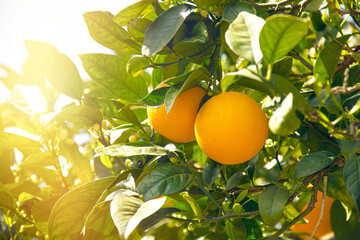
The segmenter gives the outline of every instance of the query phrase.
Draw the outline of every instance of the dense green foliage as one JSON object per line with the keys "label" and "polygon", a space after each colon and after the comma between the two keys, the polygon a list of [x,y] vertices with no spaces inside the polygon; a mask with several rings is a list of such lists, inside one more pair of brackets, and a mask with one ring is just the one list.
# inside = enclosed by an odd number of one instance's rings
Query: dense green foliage
{"label": "dense green foliage", "polygon": [[[296,239],[298,235],[290,230],[310,197],[321,191],[336,200],[331,212],[335,239],[353,239],[360,234],[359,214],[360,200],[360,96],[359,37],[360,6],[357,0],[287,0],[278,2],[227,0],[216,1],[140,0],[114,16],[108,12],[88,12],[83,15],[91,37],[100,44],[113,50],[113,54],[90,53],[79,56],[90,79],[82,79],[74,63],[49,43],[25,41],[29,54],[21,75],[4,66],[0,66],[8,74],[2,81],[11,92],[9,102],[0,106],[0,239],[137,239],[152,235],[156,239],[289,239]],[[267,142],[259,154],[247,162],[237,165],[221,165],[207,158],[196,142],[177,144],[154,132],[147,121],[146,107],[164,104],[170,112],[177,95],[196,85],[200,85],[212,95],[230,91],[243,92],[255,99],[262,107],[269,119],[269,133]],[[75,101],[56,112],[54,107],[61,93]],[[165,80],[172,86],[154,90],[157,85]],[[27,133],[23,137],[8,130],[21,129]],[[26,98],[29,91],[37,93],[35,99]],[[308,210],[312,209],[315,197],[310,200]],[[84,136],[89,137],[88,141],[79,141]]]}

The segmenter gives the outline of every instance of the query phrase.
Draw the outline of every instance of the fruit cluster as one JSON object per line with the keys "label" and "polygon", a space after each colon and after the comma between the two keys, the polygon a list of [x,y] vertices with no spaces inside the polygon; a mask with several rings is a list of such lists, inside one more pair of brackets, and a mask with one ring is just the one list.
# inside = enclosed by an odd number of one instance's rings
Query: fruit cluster
{"label": "fruit cluster", "polygon": [[212,97],[201,106],[199,105],[207,92],[200,87],[196,86],[181,93],[176,100],[171,110],[168,114],[165,108],[164,104],[159,108],[148,108],[148,114],[149,122],[156,131],[165,137],[175,142],[184,143],[196,140],[200,147],[208,157],[219,163],[226,164],[238,164],[247,161],[256,155],[262,148],[268,136],[268,119],[258,103],[250,97],[244,94],[237,92],[226,92]]}

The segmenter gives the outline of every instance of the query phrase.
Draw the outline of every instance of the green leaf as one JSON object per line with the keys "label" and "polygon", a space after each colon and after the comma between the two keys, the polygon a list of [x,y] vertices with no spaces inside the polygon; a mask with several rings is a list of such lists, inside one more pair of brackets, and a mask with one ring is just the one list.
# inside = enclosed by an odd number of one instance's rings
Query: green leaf
{"label": "green leaf", "polygon": [[147,200],[166,195],[178,192],[179,191],[186,187],[191,177],[189,170],[184,166],[172,164],[165,164],[157,167],[139,183],[138,188],[140,193],[144,195],[144,200]]}
{"label": "green leaf", "polygon": [[260,196],[259,201],[259,206],[260,214],[265,224],[269,225],[270,226],[275,226],[276,223],[281,219],[283,211],[288,200],[289,195],[288,191],[275,185],[269,187],[264,190]]}
{"label": "green leaf", "polygon": [[247,239],[246,234],[246,229],[244,224],[241,219],[237,219],[230,221],[231,220],[226,220],[225,225],[225,230],[226,234],[231,240],[246,239]]}
{"label": "green leaf", "polygon": [[154,170],[157,165],[158,161],[160,157],[157,157],[147,163],[144,167],[140,175],[139,176],[136,180],[135,185],[137,186],[142,179],[146,176],[153,170]]}
{"label": "green leaf", "polygon": [[41,90],[38,86],[33,86],[15,85],[9,97],[9,102],[25,113],[32,115],[36,113],[42,113],[46,112],[48,108],[46,99],[43,94]]}
{"label": "green leaf", "polygon": [[140,1],[135,3],[127,7],[122,10],[117,14],[115,16],[113,19],[118,25],[123,26],[127,26],[127,25],[130,21],[131,20],[140,16],[140,14],[155,0],[142,0]]}
{"label": "green leaf", "polygon": [[324,47],[320,53],[318,58],[316,61],[314,69],[314,78],[315,76],[314,90],[319,97],[321,93],[322,86],[328,81],[332,82],[333,77],[337,67],[343,46],[347,41],[351,35],[345,35],[329,43]]}
{"label": "green leaf", "polygon": [[293,94],[291,93],[290,92],[282,102],[279,108],[275,110],[269,121],[269,128],[271,132],[277,135],[281,136],[285,136],[290,134],[296,130],[300,126],[301,122],[297,116],[294,110],[294,106],[293,101],[294,101]]}
{"label": "green leaf", "polygon": [[60,154],[65,157],[68,161],[70,161],[75,170],[77,176],[82,183],[87,182],[93,179],[93,175],[89,159],[85,158],[80,152],[79,150],[79,146],[74,142],[72,142],[64,141],[60,143]]}
{"label": "green leaf", "polygon": [[30,169],[36,167],[55,166],[56,163],[58,163],[58,160],[56,156],[54,156],[54,154],[49,151],[44,152],[38,151],[40,152],[33,153],[23,160],[18,167],[21,169]]}
{"label": "green leaf", "polygon": [[110,212],[113,220],[119,232],[121,238],[125,238],[125,232],[128,224],[130,220],[135,214],[138,209],[139,209],[143,202],[143,201],[138,198],[139,197],[129,196],[124,194],[118,193],[111,202],[110,205]]}
{"label": "green leaf", "polygon": [[360,236],[360,224],[358,221],[358,216],[354,210],[349,219],[349,221],[346,217],[346,212],[343,207],[339,201],[335,201],[332,206],[331,209],[331,226],[333,230],[335,235],[335,239],[348,240],[353,240],[355,235],[356,236]]}
{"label": "green leaf", "polygon": [[273,68],[273,74],[276,74],[282,76],[286,78],[290,77],[291,73],[291,71],[293,60],[291,57],[284,57],[284,58],[274,63]]}
{"label": "green leaf", "polygon": [[355,202],[358,207],[359,210],[360,208],[360,157],[358,156],[356,157],[351,157],[347,160],[345,164],[343,173],[346,186],[352,198]]}
{"label": "green leaf", "polygon": [[300,161],[295,167],[294,174],[294,178],[299,178],[303,177],[308,176],[317,172],[324,168],[325,168],[331,165],[334,161],[336,157],[334,153],[326,151],[320,151],[318,152],[314,152],[309,154],[300,160]]}
{"label": "green leaf", "polygon": [[214,161],[209,160],[208,162],[203,169],[202,175],[203,177],[204,183],[209,186],[211,186],[217,178],[220,172],[221,164],[219,164]]}
{"label": "green leaf", "polygon": [[9,191],[4,185],[0,183],[0,209],[4,209],[15,210],[16,208],[16,201],[15,199]]}
{"label": "green leaf", "polygon": [[204,219],[205,218],[202,213],[202,211],[198,203],[190,196],[188,192],[182,192],[184,193],[180,193],[180,197],[181,195],[187,202],[191,207],[196,217],[200,220]]}
{"label": "green leaf", "polygon": [[[328,175],[327,186],[327,196],[338,200],[344,203],[349,206],[352,209],[356,207],[356,205],[354,201],[350,195],[346,187],[346,184],[344,180],[343,173],[343,169],[340,169]],[[323,188],[320,184],[321,189]]]}
{"label": "green leaf", "polygon": [[106,188],[114,179],[113,177],[98,179],[79,186],[71,190],[65,194],[57,201],[52,210],[49,219],[49,235],[50,239],[68,239],[79,238],[85,222],[86,217],[90,212],[93,206]]}
{"label": "green leaf", "polygon": [[41,115],[41,121],[44,127],[48,126],[51,123],[55,121],[60,122],[68,122],[72,123],[76,126],[83,127],[92,127],[96,124],[102,124],[102,115],[101,111],[97,108],[86,106],[71,105],[58,112]]}
{"label": "green leaf", "polygon": [[167,92],[171,86],[165,86],[167,87],[162,87],[155,89],[150,93],[144,97],[141,101],[143,103],[150,107],[160,107],[163,103]]}
{"label": "green leaf", "polygon": [[0,133],[0,149],[10,149],[15,148],[22,149],[26,148],[27,149],[37,149],[41,147],[41,145],[36,141],[35,141],[32,139],[19,135],[10,133],[9,133],[4,132]]}
{"label": "green leaf", "polygon": [[131,20],[130,20],[127,25],[127,29],[130,35],[136,39],[137,40],[141,42],[143,41],[146,30],[150,25],[152,23],[150,20],[142,18],[135,18]]}
{"label": "green leaf", "polygon": [[97,11],[92,12],[87,12],[83,15],[89,31],[91,37],[100,44],[106,47],[121,53],[128,54],[140,54],[140,46],[132,40],[132,38],[125,29],[124,30],[121,26],[114,22],[111,15],[105,12]]}
{"label": "green leaf", "polygon": [[171,151],[166,148],[159,146],[151,144],[144,144],[140,145],[132,144],[114,144],[112,145],[101,149],[96,153],[95,157],[103,155],[107,155],[115,157],[123,157],[138,156],[145,155],[160,156],[164,156],[170,153],[170,152]]}
{"label": "green leaf", "polygon": [[130,77],[126,72],[126,67],[127,61],[120,57],[115,55],[101,54],[85,54],[79,56],[82,61],[84,68],[91,78],[98,84],[106,88],[116,96],[121,99],[132,102],[136,102],[138,100],[143,98],[147,93],[147,87],[145,82],[140,76],[135,78]]}
{"label": "green leaf", "polygon": [[180,4],[170,8],[162,13],[148,28],[146,31],[144,40],[142,48],[142,54],[146,56],[151,57],[158,52],[169,43],[186,18],[191,12],[193,8],[192,6],[185,4]]}
{"label": "green leaf", "polygon": [[260,43],[260,47],[265,61],[270,64],[281,58],[291,51],[305,36],[308,32],[310,23],[304,19],[288,15],[282,14],[275,14],[267,19],[267,20],[261,31],[259,38]]}
{"label": "green leaf", "polygon": [[222,91],[223,92],[232,91],[236,91],[237,88],[242,87],[246,87],[257,90],[266,94],[273,98],[274,94],[274,93],[271,87],[258,76],[247,69],[241,69],[240,71],[236,72],[232,72],[225,74],[220,83]]}
{"label": "green leaf", "polygon": [[305,98],[294,85],[294,84],[284,77],[276,74],[272,74],[272,78],[271,81],[275,83],[275,89],[280,93],[284,95],[288,95],[290,93],[294,94],[293,95],[293,101],[296,110],[306,111],[308,112],[312,112],[312,108],[308,101]]}
{"label": "green leaf", "polygon": [[259,44],[259,35],[262,27],[265,23],[265,20],[253,14],[244,11],[240,12],[236,19],[230,24],[228,29],[225,34],[226,41],[232,51],[236,53],[240,56],[252,62],[258,63],[261,59],[262,55]]}
{"label": "green leaf", "polygon": [[145,202],[138,208],[136,212],[131,218],[128,223],[126,227],[125,234],[125,238],[127,239],[135,228],[139,225],[141,221],[157,212],[164,204],[166,200],[165,196],[164,198],[154,199]]}
{"label": "green leaf", "polygon": [[171,110],[171,109],[175,102],[177,97],[183,92],[191,88],[196,86],[203,80],[209,79],[209,75],[206,69],[202,68],[200,68],[191,72],[187,79],[185,81],[182,85],[176,85],[171,87],[167,92],[164,101],[165,107],[167,111],[168,115]]}
{"label": "green leaf", "polygon": [[114,118],[125,121],[126,122],[131,123],[137,126],[141,125],[136,115],[131,109],[125,108],[127,106],[122,103],[118,101],[92,97],[87,97],[84,99],[84,103],[93,107],[99,108],[102,112],[105,117]]}
{"label": "green leaf", "polygon": [[348,159],[353,156],[358,152],[360,151],[360,142],[359,142],[355,140],[338,140],[338,141],[340,148],[341,151],[345,158],[346,159]]}
{"label": "green leaf", "polygon": [[256,9],[250,3],[246,2],[236,2],[232,4],[231,4],[225,8],[222,14],[224,20],[228,21],[230,23],[234,21],[238,16],[240,12],[244,11],[248,12],[252,14],[256,14]]}
{"label": "green leaf", "polygon": [[37,70],[45,77],[46,77],[50,84],[60,92],[74,99],[81,100],[82,94],[82,81],[79,73],[75,65],[70,58],[63,54],[58,51],[55,47],[50,44],[42,42],[26,40],[25,44],[30,55],[31,60],[30,63],[32,68]]}
{"label": "green leaf", "polygon": [[[225,190],[226,191],[228,191],[240,185],[249,183],[250,181],[249,176],[248,176],[243,172],[239,172],[241,171],[237,172],[230,177],[226,183]],[[247,191],[243,191],[246,192],[247,194]]]}

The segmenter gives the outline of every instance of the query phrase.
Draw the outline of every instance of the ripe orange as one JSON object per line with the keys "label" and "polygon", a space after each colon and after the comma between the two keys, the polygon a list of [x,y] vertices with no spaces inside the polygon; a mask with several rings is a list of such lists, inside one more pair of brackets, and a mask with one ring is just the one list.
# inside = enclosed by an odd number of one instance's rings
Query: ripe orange
{"label": "ripe orange", "polygon": [[262,148],[267,138],[268,132],[268,119],[258,103],[250,97],[244,94],[237,92],[226,92],[213,97],[204,104],[198,114],[195,123],[195,131],[196,139],[200,147],[206,155],[215,161],[224,164],[238,164],[247,161],[256,155]]}
{"label": "ripe orange", "polygon": [[[322,193],[318,192],[317,197],[317,201],[315,204],[315,208],[304,218],[308,220],[308,223],[298,224],[297,224],[292,227],[292,231],[306,233],[311,234],[317,222],[320,215],[321,205]],[[334,201],[334,199],[326,196],[324,210],[323,214],[323,218],[319,226],[316,231],[314,236],[318,238],[328,233],[332,232],[330,217],[330,212],[332,204]],[[307,206],[306,204],[303,210],[305,210]]]}
{"label": "ripe orange", "polygon": [[152,108],[148,107],[147,112],[149,121],[152,126],[158,133],[172,141],[182,143],[190,142],[195,140],[194,125],[197,113],[200,103],[206,92],[205,90],[198,86],[196,86],[181,93],[177,98],[169,114],[168,115],[164,104],[162,104],[160,108]]}

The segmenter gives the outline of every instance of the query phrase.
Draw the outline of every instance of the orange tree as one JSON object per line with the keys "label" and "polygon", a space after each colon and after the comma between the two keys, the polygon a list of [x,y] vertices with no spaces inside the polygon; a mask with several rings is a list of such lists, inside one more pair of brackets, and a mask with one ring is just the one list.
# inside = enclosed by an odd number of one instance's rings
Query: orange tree
{"label": "orange tree", "polygon": [[[359,60],[360,39],[358,33],[360,17],[359,2],[346,0],[317,0],[249,1],[229,0],[215,1],[141,0],[113,16],[110,12],[86,12],[84,16],[90,35],[96,42],[113,50],[113,54],[90,53],[78,56],[91,79],[82,79],[74,63],[49,43],[25,41],[29,54],[21,74],[1,65],[8,76],[0,79],[11,92],[9,102],[1,104],[0,139],[0,239],[139,239],[143,237],[154,239],[296,239],[317,236],[323,215],[328,231],[333,231],[336,239],[354,239],[359,236],[360,172],[359,111],[360,107]],[[199,104],[200,114],[208,102],[215,102],[216,97],[229,92],[242,92],[258,104],[259,115],[254,115],[246,108],[252,101],[240,103],[232,101],[206,108],[197,128],[201,129],[203,148],[215,153],[225,164],[216,163],[203,152],[196,141],[178,143],[161,136],[148,122],[147,108],[156,108],[164,104],[166,112],[177,111],[177,118],[188,120],[186,102],[176,109],[178,97],[195,86],[207,92],[200,102],[190,99],[189,104]],[[253,135],[263,134],[268,137],[255,141],[260,145],[251,156],[240,163],[232,160],[253,148]],[[53,110],[60,93],[75,100],[58,111]],[[312,227],[298,228],[294,224],[305,224],[307,216],[315,207],[318,213],[311,221]],[[164,122],[166,129],[177,128],[176,122]],[[334,198],[330,214],[328,208],[326,198]],[[296,229],[308,229],[302,236]],[[266,116],[266,122],[260,116],[261,110]],[[35,96],[29,100],[29,91]],[[240,129],[246,129],[246,137]],[[155,88],[166,83],[165,87]]]}

